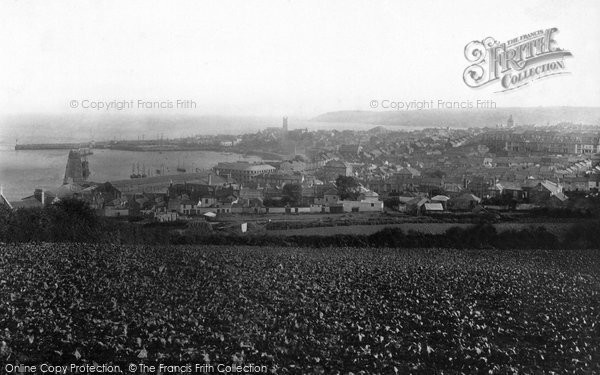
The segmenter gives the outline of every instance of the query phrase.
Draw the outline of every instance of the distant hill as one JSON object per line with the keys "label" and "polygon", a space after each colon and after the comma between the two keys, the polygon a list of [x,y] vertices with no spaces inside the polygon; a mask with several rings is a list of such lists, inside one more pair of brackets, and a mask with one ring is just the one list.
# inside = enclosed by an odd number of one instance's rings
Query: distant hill
{"label": "distant hill", "polygon": [[512,115],[516,125],[552,125],[563,122],[580,123],[587,125],[600,125],[600,107],[509,107],[494,109],[442,109],[399,111],[347,111],[331,112],[320,115],[311,120],[316,122],[353,123],[393,126],[422,127],[435,127],[444,126],[465,128],[470,127],[479,127],[494,126],[501,123],[505,124],[509,116]]}

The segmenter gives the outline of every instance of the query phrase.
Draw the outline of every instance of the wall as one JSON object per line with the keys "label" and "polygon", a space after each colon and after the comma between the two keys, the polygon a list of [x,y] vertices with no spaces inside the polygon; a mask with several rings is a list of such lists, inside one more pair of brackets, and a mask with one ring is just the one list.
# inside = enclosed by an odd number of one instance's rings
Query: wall
{"label": "wall", "polygon": [[383,202],[379,201],[372,202],[368,201],[339,201],[338,203],[343,204],[343,212],[352,212],[352,209],[358,208],[358,212],[383,212]]}

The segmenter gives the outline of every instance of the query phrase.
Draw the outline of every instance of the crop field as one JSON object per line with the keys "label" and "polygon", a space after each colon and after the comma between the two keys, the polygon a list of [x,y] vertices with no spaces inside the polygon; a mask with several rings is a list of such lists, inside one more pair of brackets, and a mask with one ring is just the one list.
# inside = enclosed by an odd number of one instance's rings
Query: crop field
{"label": "crop field", "polygon": [[164,247],[68,244],[0,245],[0,363],[26,363],[212,363],[267,365],[270,374],[342,374],[567,373],[587,374],[600,373],[600,251],[572,251],[405,249],[365,249],[333,248],[325,249],[242,247],[238,248],[177,246]]}

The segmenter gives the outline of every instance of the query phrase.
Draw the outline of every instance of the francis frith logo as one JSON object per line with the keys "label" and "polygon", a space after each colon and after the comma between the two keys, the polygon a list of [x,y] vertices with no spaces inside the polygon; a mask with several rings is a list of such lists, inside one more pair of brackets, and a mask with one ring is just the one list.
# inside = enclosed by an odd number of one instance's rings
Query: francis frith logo
{"label": "francis frith logo", "polygon": [[501,86],[499,92],[513,90],[524,86],[538,79],[567,73],[565,62],[565,58],[572,56],[571,52],[558,47],[555,37],[558,31],[557,27],[543,30],[539,30],[512,39],[506,42],[501,43],[490,36],[480,41],[473,41],[466,45],[464,52],[466,58],[471,64],[464,70],[463,79],[466,85],[473,88],[478,88],[496,82]]}

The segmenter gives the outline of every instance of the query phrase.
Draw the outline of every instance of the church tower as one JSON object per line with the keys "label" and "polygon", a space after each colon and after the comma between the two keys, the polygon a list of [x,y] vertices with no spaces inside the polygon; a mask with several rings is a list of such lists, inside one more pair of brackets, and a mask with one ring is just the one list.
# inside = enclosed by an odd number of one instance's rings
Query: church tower
{"label": "church tower", "polygon": [[512,115],[513,114],[509,115],[509,117],[507,121],[507,126],[508,128],[512,128],[514,125],[514,121]]}

